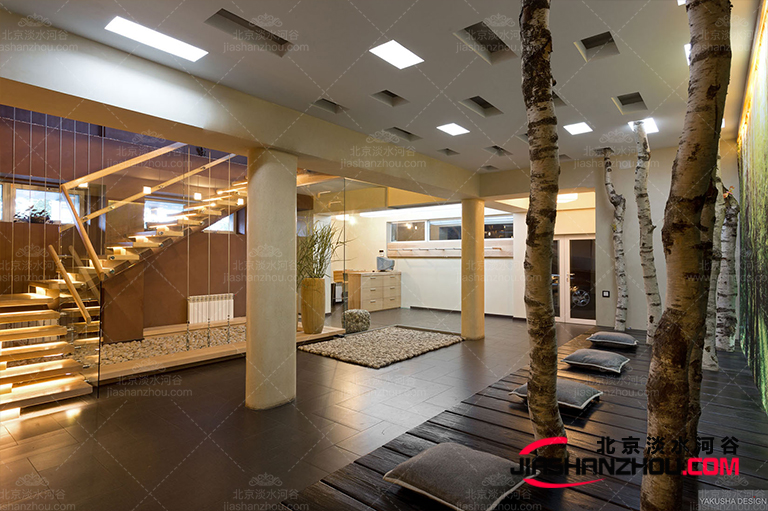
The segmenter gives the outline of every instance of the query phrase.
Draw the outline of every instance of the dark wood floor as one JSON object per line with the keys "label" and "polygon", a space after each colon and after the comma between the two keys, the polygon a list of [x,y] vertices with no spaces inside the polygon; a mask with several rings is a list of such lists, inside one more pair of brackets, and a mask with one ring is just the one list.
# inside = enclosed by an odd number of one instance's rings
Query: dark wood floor
{"label": "dark wood floor", "polygon": [[[533,440],[527,409],[515,398],[508,395],[509,391],[526,382],[528,369],[522,368],[343,468],[327,476],[283,503],[288,509],[306,511],[375,509],[383,511],[426,510],[437,508],[434,503],[415,493],[383,481],[383,474],[405,460],[438,443],[454,442],[511,459],[517,459],[519,451]],[[705,372],[702,393],[702,414],[699,431],[700,437],[714,437],[714,456],[721,457],[720,441],[724,437],[735,437],[739,440],[740,477],[703,476],[685,478],[685,510],[696,500],[698,489],[763,489],[768,483],[768,420],[742,353],[720,353],[721,372]],[[637,437],[644,446],[646,427],[646,383],[650,358],[650,347],[643,344],[624,354],[632,360],[620,378],[571,369],[561,363],[559,377],[583,382],[603,391],[600,401],[581,413],[564,416],[572,457],[595,456],[600,437],[607,437],[617,440],[616,456],[622,456],[620,438]],[[623,509],[640,509],[640,491],[641,475],[629,476],[604,476],[603,482],[565,489],[542,489],[527,485],[517,498],[501,504],[511,504],[504,509],[590,509],[607,511]],[[591,347],[584,334],[560,347],[560,359],[580,348]],[[553,482],[573,482],[595,478],[572,475],[549,480]]]}

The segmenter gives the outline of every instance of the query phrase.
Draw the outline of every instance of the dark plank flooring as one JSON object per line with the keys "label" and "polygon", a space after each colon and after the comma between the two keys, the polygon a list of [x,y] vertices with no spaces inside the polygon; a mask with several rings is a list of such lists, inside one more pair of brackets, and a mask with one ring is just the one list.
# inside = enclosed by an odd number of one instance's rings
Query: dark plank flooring
{"label": "dark plank flooring", "polygon": [[[405,460],[438,443],[454,442],[515,460],[520,450],[534,440],[526,407],[507,393],[527,380],[527,368],[521,368],[488,387],[321,480],[283,502],[283,506],[295,511],[352,510],[371,509],[383,511],[426,510],[435,509],[436,505],[423,496],[383,481],[383,474]],[[685,509],[693,509],[699,489],[760,489],[768,485],[768,420],[742,353],[720,353],[721,372],[705,372],[701,398],[703,411],[699,431],[700,437],[715,437],[715,457],[724,456],[720,448],[721,437],[734,436],[739,440],[740,475],[736,477],[702,476],[685,478]],[[583,412],[563,415],[572,455],[578,457],[595,456],[600,436],[616,439],[618,447],[615,456],[622,456],[620,438],[637,437],[644,446],[646,427],[646,384],[650,359],[650,347],[642,343],[635,349],[624,352],[632,361],[620,377],[572,369],[560,363],[559,377],[586,383],[603,391],[600,401]],[[555,490],[526,486],[515,499],[509,499],[507,509],[586,509],[606,511],[624,509],[640,510],[640,474],[632,476],[605,476],[601,483]],[[559,348],[560,359],[579,348],[592,347],[584,333]],[[547,476],[550,482],[575,482],[595,478],[570,475],[561,477]]]}

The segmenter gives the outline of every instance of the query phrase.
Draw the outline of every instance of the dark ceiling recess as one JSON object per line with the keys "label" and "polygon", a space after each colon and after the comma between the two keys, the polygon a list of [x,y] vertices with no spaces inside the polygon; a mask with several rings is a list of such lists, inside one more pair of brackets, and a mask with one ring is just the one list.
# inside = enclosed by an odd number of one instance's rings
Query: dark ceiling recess
{"label": "dark ceiling recess", "polygon": [[486,149],[485,150],[490,152],[495,155],[498,156],[504,157],[505,156],[510,156],[512,153],[497,145],[493,145],[489,147],[484,148]]}
{"label": "dark ceiling recess", "polygon": [[480,96],[476,96],[460,101],[461,104],[478,114],[484,117],[489,117],[501,114],[503,113],[488,101]]}
{"label": "dark ceiling recess", "polygon": [[644,111],[648,109],[640,93],[637,92],[621,95],[611,98],[616,105],[620,112],[624,115],[637,112]]}
{"label": "dark ceiling recess", "polygon": [[568,106],[566,102],[555,92],[553,90],[553,100],[555,107],[566,107]]}
{"label": "dark ceiling recess", "polygon": [[400,106],[409,102],[406,99],[389,90],[386,89],[376,93],[370,95],[374,98],[392,107]]}
{"label": "dark ceiling recess", "polygon": [[225,32],[238,39],[258,47],[263,50],[274,54],[281,57],[291,49],[292,44],[287,40],[224,9],[220,9],[218,12],[205,21],[205,23]]}
{"label": "dark ceiling recess", "polygon": [[444,155],[449,156],[453,156],[459,154],[458,152],[453,150],[449,148],[445,148],[443,149],[439,149],[438,152]]}
{"label": "dark ceiling recess", "polygon": [[419,141],[422,138],[406,130],[397,127],[394,127],[383,130],[397,137],[405,140],[411,142]]}
{"label": "dark ceiling recess", "polygon": [[481,172],[492,172],[500,170],[496,167],[492,165],[485,165],[477,169]]}
{"label": "dark ceiling recess", "polygon": [[611,33],[605,32],[581,40],[574,43],[582,55],[585,61],[589,62],[591,60],[599,58],[603,58],[619,54],[619,50]]}
{"label": "dark ceiling recess", "polygon": [[527,144],[528,142],[528,137],[527,133],[525,133],[517,135],[517,138],[521,140]]}
{"label": "dark ceiling recess", "polygon": [[572,160],[572,158],[566,154],[561,154],[563,153],[559,154],[559,160],[562,161],[567,161]]}
{"label": "dark ceiling recess", "polygon": [[321,98],[313,103],[313,105],[329,112],[336,114],[341,113],[348,109],[334,102],[324,98]]}
{"label": "dark ceiling recess", "polygon": [[468,46],[473,51],[491,65],[517,57],[516,55],[502,39],[487,25],[483,22],[478,22],[454,33],[454,35]]}

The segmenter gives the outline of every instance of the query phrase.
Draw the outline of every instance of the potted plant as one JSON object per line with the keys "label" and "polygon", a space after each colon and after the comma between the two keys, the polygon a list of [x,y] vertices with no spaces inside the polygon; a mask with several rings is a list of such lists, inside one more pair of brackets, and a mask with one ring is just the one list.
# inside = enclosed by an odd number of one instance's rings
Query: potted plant
{"label": "potted plant", "polygon": [[301,291],[301,314],[303,331],[308,334],[322,333],[325,317],[325,276],[335,251],[344,243],[341,239],[339,229],[330,224],[318,224],[314,225],[306,237],[299,237],[297,245],[297,286]]}

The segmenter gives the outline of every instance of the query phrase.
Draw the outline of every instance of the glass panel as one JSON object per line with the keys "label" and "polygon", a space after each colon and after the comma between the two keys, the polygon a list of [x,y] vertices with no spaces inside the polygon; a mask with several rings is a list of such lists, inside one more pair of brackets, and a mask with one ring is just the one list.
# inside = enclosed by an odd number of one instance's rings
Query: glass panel
{"label": "glass panel", "polygon": [[595,295],[595,239],[586,239],[584,240],[570,240],[570,256],[569,260],[570,270],[569,280],[570,286],[570,318],[596,320]]}
{"label": "glass panel", "polygon": [[234,232],[234,215],[229,215],[217,221],[205,229],[203,231],[210,232]]}
{"label": "glass panel", "polygon": [[560,265],[559,248],[559,241],[554,239],[553,244],[552,274],[552,285],[554,309],[555,317],[560,317],[561,313],[560,308],[560,280],[559,269]]}
{"label": "glass panel", "polygon": [[461,219],[452,219],[450,220],[443,220],[431,221],[429,222],[430,228],[430,240],[461,240]]}
{"label": "glass panel", "polygon": [[150,200],[145,200],[144,207],[144,223],[163,222],[173,223],[171,216],[181,213],[185,206],[181,203],[165,202]]}
{"label": "glass panel", "polygon": [[425,241],[425,222],[400,222],[391,224],[391,241],[395,242],[400,241]]}
{"label": "glass panel", "polygon": [[[21,188],[17,188],[15,195],[15,217],[17,221],[30,221],[34,223],[58,223],[69,224],[74,223],[74,218],[64,198],[59,191],[50,191]],[[80,212],[80,195],[70,194],[76,208]]]}
{"label": "glass panel", "polygon": [[513,238],[513,216],[504,216],[502,217],[490,217],[485,219],[485,239]]}

